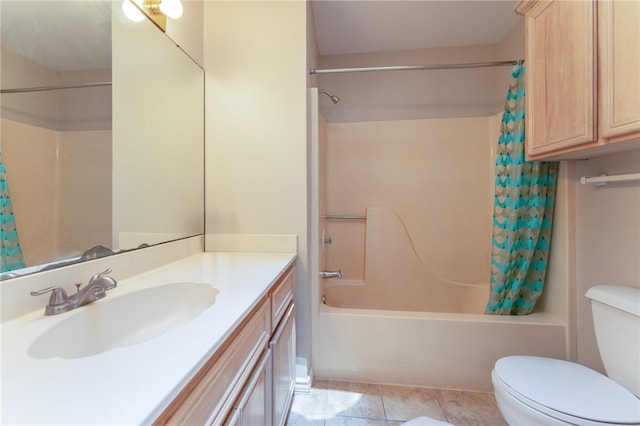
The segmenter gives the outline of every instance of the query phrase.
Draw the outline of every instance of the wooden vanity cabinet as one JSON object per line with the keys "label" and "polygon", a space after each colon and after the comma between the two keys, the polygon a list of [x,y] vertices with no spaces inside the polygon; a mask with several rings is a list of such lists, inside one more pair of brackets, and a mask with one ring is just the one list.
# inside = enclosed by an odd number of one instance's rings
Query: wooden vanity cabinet
{"label": "wooden vanity cabinet", "polygon": [[295,288],[295,269],[292,265],[281,276],[251,312],[245,317],[203,367],[157,419],[154,425],[228,425],[247,426],[284,424],[293,394],[295,382],[295,337],[294,324],[295,310],[293,300]]}
{"label": "wooden vanity cabinet", "polygon": [[292,400],[295,384],[295,305],[293,301],[295,285],[295,269],[290,269],[273,289],[271,296],[272,328],[273,332],[269,344],[268,357],[268,367],[266,363],[257,369],[253,376],[263,379],[255,380],[256,385],[247,387],[245,397],[241,396],[236,403],[234,412],[226,425],[251,426],[261,425],[284,426]]}
{"label": "wooden vanity cabinet", "polygon": [[163,413],[154,423],[158,425],[218,425],[222,424],[232,411],[236,400],[242,393],[254,368],[262,357],[267,348],[271,333],[271,315],[269,299],[267,298],[260,302],[256,309],[248,316],[215,353]]}
{"label": "wooden vanity cabinet", "polygon": [[525,16],[526,39],[526,146],[528,159],[560,159],[585,158],[636,149],[640,148],[640,101],[637,95],[640,91],[640,32],[637,27],[640,20],[640,2],[603,0],[568,1],[556,0],[522,0],[516,6],[516,11]]}

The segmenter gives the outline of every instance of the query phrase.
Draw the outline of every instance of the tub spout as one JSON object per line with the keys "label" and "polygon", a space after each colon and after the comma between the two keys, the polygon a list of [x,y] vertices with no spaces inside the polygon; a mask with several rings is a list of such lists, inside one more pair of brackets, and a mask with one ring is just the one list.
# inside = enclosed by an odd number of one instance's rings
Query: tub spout
{"label": "tub spout", "polygon": [[320,277],[325,279],[330,278],[342,278],[342,275],[341,270],[336,270],[338,271],[320,271]]}

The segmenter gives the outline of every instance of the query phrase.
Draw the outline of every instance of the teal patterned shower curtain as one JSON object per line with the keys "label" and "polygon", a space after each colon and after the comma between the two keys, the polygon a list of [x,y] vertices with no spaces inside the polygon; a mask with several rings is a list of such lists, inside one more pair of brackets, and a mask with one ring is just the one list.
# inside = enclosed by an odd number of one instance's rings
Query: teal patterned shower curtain
{"label": "teal patterned shower curtain", "polygon": [[549,253],[558,166],[558,162],[525,162],[524,144],[525,136],[524,81],[525,65],[519,64],[513,68],[502,120],[497,152],[490,279],[491,291],[485,314],[522,315],[530,313],[543,290]]}
{"label": "teal patterned shower curtain", "polygon": [[0,251],[0,273],[23,268],[26,266],[24,262],[21,248],[18,239],[17,229],[15,223],[7,179],[7,172],[2,160],[2,153],[0,150],[0,240],[1,244]]}

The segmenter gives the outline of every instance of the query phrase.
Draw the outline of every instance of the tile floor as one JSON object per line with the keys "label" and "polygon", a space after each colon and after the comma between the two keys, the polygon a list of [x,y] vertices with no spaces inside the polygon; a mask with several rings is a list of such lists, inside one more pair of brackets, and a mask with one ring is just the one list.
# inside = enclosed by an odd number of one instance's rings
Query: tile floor
{"label": "tile floor", "polygon": [[473,392],[401,386],[314,379],[310,394],[296,393],[286,426],[397,426],[416,417],[426,416],[460,426],[507,426],[500,414],[492,393],[482,392]]}

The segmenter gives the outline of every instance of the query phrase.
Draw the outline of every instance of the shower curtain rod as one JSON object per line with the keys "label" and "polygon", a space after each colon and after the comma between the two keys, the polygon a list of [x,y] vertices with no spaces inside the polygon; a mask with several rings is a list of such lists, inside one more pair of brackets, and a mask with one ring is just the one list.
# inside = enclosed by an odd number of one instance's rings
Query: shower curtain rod
{"label": "shower curtain rod", "polygon": [[511,66],[524,63],[524,60],[520,59],[521,60],[501,61],[492,62],[470,63],[446,64],[406,66],[389,66],[367,67],[345,68],[323,69],[310,69],[309,74],[327,74],[340,73],[363,72],[388,71],[410,71],[415,70],[419,71],[434,70],[462,69],[471,68],[480,68],[502,66]]}
{"label": "shower curtain rod", "polygon": [[111,86],[113,82],[98,82],[94,83],[89,83],[74,85],[50,86],[33,87],[27,88],[4,89],[0,90],[0,94],[15,93],[37,92],[42,91],[49,91],[63,89],[86,88],[90,87]]}

